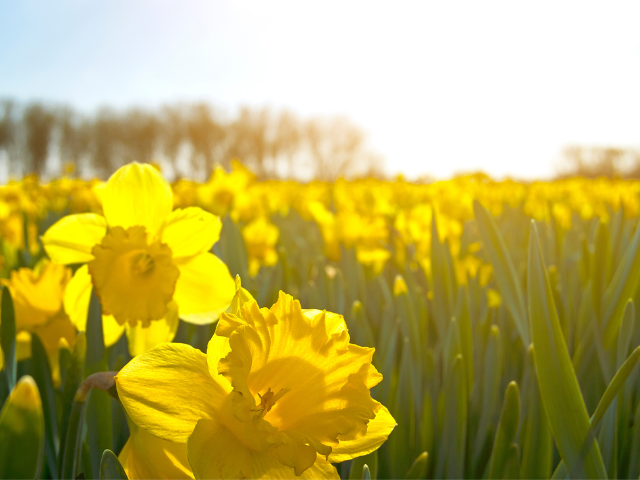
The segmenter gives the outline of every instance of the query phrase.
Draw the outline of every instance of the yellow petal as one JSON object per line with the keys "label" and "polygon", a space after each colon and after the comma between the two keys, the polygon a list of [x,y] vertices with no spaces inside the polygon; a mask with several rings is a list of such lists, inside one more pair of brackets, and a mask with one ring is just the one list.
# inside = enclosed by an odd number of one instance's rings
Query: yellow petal
{"label": "yellow petal", "polygon": [[198,421],[196,426],[188,440],[187,446],[189,462],[197,479],[231,479],[254,478],[252,467],[252,454],[251,449],[243,444],[239,439],[217,420],[203,418]]}
{"label": "yellow petal", "polygon": [[109,347],[115,344],[120,338],[125,331],[125,325],[120,325],[114,317],[110,315],[102,315],[103,329],[103,334],[105,346]]}
{"label": "yellow petal", "polygon": [[225,264],[213,254],[203,253],[184,263],[177,264],[181,274],[177,281],[174,295],[174,299],[178,304],[180,318],[188,322],[200,325],[213,323],[230,304],[235,294],[235,284]]}
{"label": "yellow petal", "polygon": [[366,434],[350,440],[339,438],[340,442],[338,446],[333,447],[332,452],[329,456],[329,461],[333,463],[339,463],[363,455],[373,452],[384,443],[393,429],[397,424],[395,420],[388,411],[386,407],[382,406],[376,414],[375,418],[369,421]]}
{"label": "yellow petal", "polygon": [[109,226],[120,226],[126,229],[133,226],[141,225],[146,227],[148,234],[152,237],[156,234],[173,207],[173,196],[170,186],[158,171],[150,165],[144,164],[132,163],[121,168],[113,174],[107,183],[102,196],[103,210]]}
{"label": "yellow petal", "polygon": [[207,351],[207,362],[211,376],[217,378],[220,383],[230,391],[233,389],[226,378],[218,373],[218,363],[223,358],[231,351],[228,337],[220,336],[214,334],[208,344]]}
{"label": "yellow petal", "polygon": [[41,238],[42,242],[47,253],[54,262],[61,264],[86,263],[94,258],[91,252],[92,247],[99,243],[106,233],[107,225],[105,218],[95,213],[69,215],[64,217],[49,228]]}
{"label": "yellow petal", "polygon": [[132,327],[126,324],[126,333],[128,340],[129,351],[132,356],[141,354],[159,344],[172,341],[176,334],[179,322],[177,307],[176,303],[171,301],[166,318],[159,320],[150,322],[149,327],[144,327],[139,323]]}
{"label": "yellow petal", "polygon": [[129,479],[179,479],[194,478],[193,473],[189,465],[187,455],[187,446],[183,443],[176,443],[161,439],[134,425],[130,425],[130,436],[118,457]]}
{"label": "yellow petal", "polygon": [[[64,298],[64,308],[71,321],[78,331],[86,331],[86,324],[91,294],[92,285],[90,276],[87,265],[83,265],[76,272],[67,285]],[[109,347],[116,343],[123,334],[125,329],[124,325],[120,325],[113,316],[107,315],[103,315],[103,333],[105,346]]]}
{"label": "yellow petal", "polygon": [[163,227],[162,236],[162,242],[167,244],[171,248],[174,258],[189,257],[209,251],[219,238],[222,224],[218,217],[199,208],[195,207],[190,207],[185,209],[178,209],[172,212],[168,217]]}
{"label": "yellow petal", "polygon": [[16,336],[16,357],[18,361],[27,359],[31,357],[31,333],[27,331],[19,331]]}
{"label": "yellow petal", "polygon": [[63,302],[65,311],[75,326],[80,331],[86,331],[86,324],[92,286],[91,282],[91,278],[89,274],[87,265],[83,265],[75,273],[68,283],[66,288]]}
{"label": "yellow petal", "polygon": [[188,441],[187,447],[189,459],[196,478],[200,479],[219,478],[227,479],[238,478],[265,479],[280,479],[284,480],[297,479],[340,479],[336,469],[322,457],[317,456],[314,464],[297,476],[293,468],[282,464],[268,453],[262,453],[251,449],[247,447],[221,423],[213,419],[202,419],[198,423]]}
{"label": "yellow petal", "polygon": [[180,443],[185,443],[199,419],[214,416],[216,408],[226,396],[226,390],[209,375],[206,355],[190,346],[183,344],[164,343],[136,357],[123,368],[115,378],[120,399],[134,423],[155,436]]}

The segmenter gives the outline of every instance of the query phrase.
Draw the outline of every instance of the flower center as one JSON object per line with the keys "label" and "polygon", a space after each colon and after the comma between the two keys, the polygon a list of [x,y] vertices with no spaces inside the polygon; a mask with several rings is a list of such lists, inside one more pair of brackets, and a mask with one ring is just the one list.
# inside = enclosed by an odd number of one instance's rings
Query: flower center
{"label": "flower center", "polygon": [[259,407],[262,410],[261,415],[263,417],[272,409],[276,402],[286,394],[289,390],[284,388],[276,393],[272,392],[270,386],[267,391],[264,395],[258,394],[261,400]]}
{"label": "flower center", "polygon": [[127,229],[120,227],[114,227],[109,230],[100,244],[94,246],[92,252],[94,259],[88,264],[94,287],[102,305],[103,313],[113,315],[120,324],[129,323],[132,327],[141,321],[144,327],[149,325],[150,321],[162,319],[167,313],[169,303],[172,299],[179,271],[172,261],[171,248],[157,240],[148,244],[145,227],[135,226]]}

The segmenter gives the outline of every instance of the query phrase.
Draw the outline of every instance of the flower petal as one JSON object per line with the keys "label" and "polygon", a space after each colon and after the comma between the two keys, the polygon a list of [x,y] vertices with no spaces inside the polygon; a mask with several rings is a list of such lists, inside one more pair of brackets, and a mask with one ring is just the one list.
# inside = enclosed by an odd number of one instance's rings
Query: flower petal
{"label": "flower petal", "polygon": [[197,207],[190,207],[185,209],[178,209],[170,213],[164,224],[162,234],[162,242],[167,244],[171,248],[174,258],[189,257],[209,251],[219,238],[222,224],[220,218]]}
{"label": "flower petal", "polygon": [[130,436],[118,457],[129,479],[177,479],[194,478],[187,457],[187,446],[183,443],[176,443],[156,437],[133,424],[130,424]]}
{"label": "flower petal", "polygon": [[329,461],[333,463],[339,463],[363,455],[370,453],[380,447],[386,440],[393,429],[397,424],[395,420],[391,415],[386,407],[382,406],[376,414],[375,418],[369,421],[366,434],[350,440],[339,438],[340,442],[338,446],[333,447],[332,452],[329,456]]}
{"label": "flower petal", "polygon": [[232,390],[231,384],[229,382],[226,378],[218,373],[218,363],[223,358],[231,351],[228,337],[220,336],[214,334],[208,344],[207,349],[207,362],[211,376],[218,379],[218,381],[222,384],[230,391]]}
{"label": "flower petal", "polygon": [[150,322],[149,327],[143,327],[140,322],[133,327],[126,324],[126,334],[128,339],[129,351],[132,356],[136,356],[145,352],[153,347],[162,343],[172,341],[176,334],[179,322],[177,306],[174,302],[170,302],[169,309],[165,318],[163,319]]}
{"label": "flower petal", "polygon": [[94,245],[99,243],[106,233],[107,225],[105,218],[96,214],[86,213],[65,216],[48,229],[41,238],[42,242],[47,253],[54,262],[61,264],[86,263],[94,258],[91,252]]}
{"label": "flower petal", "polygon": [[174,299],[178,304],[180,318],[190,323],[201,325],[213,323],[230,304],[235,294],[235,284],[226,266],[221,260],[211,253],[202,253],[184,263],[177,264],[181,274],[177,281],[174,295]]}
{"label": "flower petal", "polygon": [[197,479],[228,479],[255,478],[252,473],[252,453],[250,448],[246,446],[231,432],[217,420],[203,418],[198,421],[193,432],[188,439],[187,446],[189,462]]}
{"label": "flower petal", "polygon": [[120,226],[126,229],[132,226],[140,225],[145,226],[150,237],[156,234],[173,207],[173,194],[169,185],[158,170],[148,164],[139,164],[134,162],[121,168],[114,173],[108,181],[102,196],[103,210],[109,226]]}
{"label": "flower petal", "polygon": [[[91,294],[92,284],[87,265],[83,265],[76,272],[67,285],[64,298],[64,308],[71,321],[78,331],[86,331],[86,324]],[[120,325],[113,316],[102,315],[105,346],[109,347],[116,343],[123,334],[125,329],[124,325]]]}
{"label": "flower petal", "polygon": [[136,357],[123,368],[115,378],[120,399],[134,423],[157,437],[180,443],[185,443],[200,418],[209,418],[215,414],[215,408],[223,401],[226,390],[209,375],[206,355],[190,346],[183,344],[164,343]]}

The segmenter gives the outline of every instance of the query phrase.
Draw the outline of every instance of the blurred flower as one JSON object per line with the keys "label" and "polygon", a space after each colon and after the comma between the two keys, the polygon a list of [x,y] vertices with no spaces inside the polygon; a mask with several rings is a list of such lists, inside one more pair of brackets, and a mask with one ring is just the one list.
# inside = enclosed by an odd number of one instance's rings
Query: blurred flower
{"label": "blurred flower", "polygon": [[275,265],[279,259],[275,248],[279,235],[279,229],[274,225],[265,217],[258,217],[242,229],[242,235],[246,246],[249,264],[249,274],[254,277],[258,272],[261,266],[268,266]]}
{"label": "blurred flower", "polygon": [[58,347],[62,338],[70,345],[74,343],[76,331],[63,307],[64,291],[71,277],[71,270],[61,265],[47,261],[43,261],[33,269],[23,268],[11,272],[10,280],[1,280],[2,285],[8,287],[13,300],[16,324],[17,358],[20,360],[31,357],[31,335],[36,334],[40,340],[47,354],[55,387],[60,384],[60,375]]}
{"label": "blurred flower", "polygon": [[[197,478],[313,478],[340,478],[332,464],[370,453],[382,444],[395,426],[395,421],[386,408],[371,398],[369,389],[381,381],[381,376],[371,364],[373,349],[349,344],[349,336],[342,316],[318,310],[302,310],[298,301],[281,292],[278,302],[270,309],[259,309],[255,301],[247,300],[236,315],[224,313],[208,346],[207,355],[185,344],[162,344],[137,357],[121,370],[116,379],[119,395],[131,419],[141,428],[160,438],[187,445],[189,462]],[[247,296],[238,289],[238,298]]]}
{"label": "blurred flower", "polygon": [[137,354],[158,343],[171,340],[177,328],[178,317],[195,324],[213,323],[229,304],[234,293],[234,284],[224,263],[208,251],[219,238],[221,226],[219,218],[195,207],[172,211],[173,195],[170,186],[152,166],[132,163],[116,171],[100,192],[104,214],[79,214],[66,216],[49,228],[41,240],[51,258],[62,264],[88,263],[77,271],[71,283],[65,303],[70,309],[70,315],[80,330],[84,329],[92,285],[101,301],[106,344],[114,343],[126,327],[132,355]]}

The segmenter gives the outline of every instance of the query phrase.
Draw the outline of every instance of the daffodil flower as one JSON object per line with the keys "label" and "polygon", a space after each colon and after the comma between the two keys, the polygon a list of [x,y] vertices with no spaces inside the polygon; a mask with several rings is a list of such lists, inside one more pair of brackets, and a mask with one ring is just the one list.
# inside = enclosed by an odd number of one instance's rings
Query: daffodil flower
{"label": "daffodil flower", "polygon": [[236,315],[224,313],[205,354],[185,344],[162,344],[133,359],[116,377],[119,396],[133,422],[152,435],[170,441],[187,445],[188,460],[196,478],[340,478],[332,464],[373,452],[386,440],[396,423],[385,407],[371,398],[369,390],[383,378],[371,364],[373,349],[351,345],[343,316],[318,310],[302,310],[298,301],[281,292],[278,302],[270,309],[259,309],[254,299],[245,301]]}
{"label": "daffodil flower", "polygon": [[59,348],[60,341],[64,339],[69,345],[73,345],[76,335],[76,331],[63,307],[63,298],[65,289],[71,277],[71,270],[61,265],[47,261],[39,263],[34,269],[24,268],[12,271],[9,279],[1,280],[2,285],[8,287],[12,297],[15,311],[17,359],[22,360],[31,357],[31,335],[37,335],[46,351],[51,369],[54,386],[60,385]]}
{"label": "daffodil flower", "polygon": [[173,210],[173,194],[169,185],[157,170],[150,166],[133,163],[120,168],[109,179],[101,193],[104,216],[89,213],[66,216],[51,227],[41,239],[49,257],[61,264],[86,263],[75,274],[68,287],[64,304],[78,330],[85,330],[89,300],[92,286],[100,300],[103,314],[103,328],[106,345],[114,344],[126,329],[131,353],[138,354],[158,343],[171,340],[175,334],[179,318],[194,324],[206,324],[214,322],[229,304],[235,292],[234,283],[225,264],[209,251],[219,237],[221,226],[220,218],[195,207]]}

